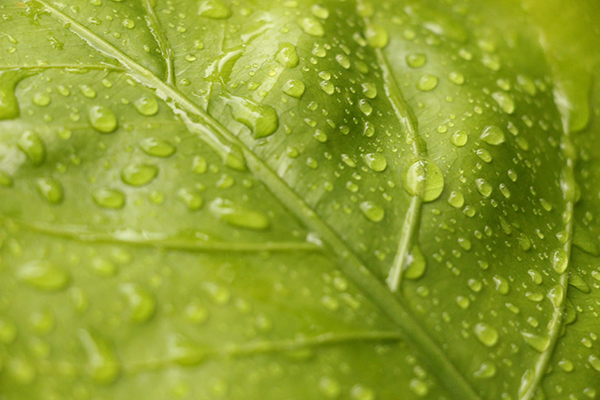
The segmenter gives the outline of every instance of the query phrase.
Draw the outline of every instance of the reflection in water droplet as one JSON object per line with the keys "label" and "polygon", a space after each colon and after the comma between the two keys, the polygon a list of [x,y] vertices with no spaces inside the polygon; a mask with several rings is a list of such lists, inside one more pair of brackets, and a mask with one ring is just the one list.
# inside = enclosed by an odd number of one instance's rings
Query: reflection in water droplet
{"label": "reflection in water droplet", "polygon": [[505,142],[505,136],[503,132],[499,127],[495,126],[487,126],[484,130],[480,137],[482,141],[483,141],[491,145],[499,145]]}
{"label": "reflection in water droplet", "polygon": [[452,191],[449,196],[447,201],[452,207],[457,208],[461,208],[464,204],[465,201],[462,193],[457,191]]}
{"label": "reflection in water droplet", "polygon": [[568,265],[569,261],[567,253],[564,250],[560,249],[554,252],[552,261],[553,265],[553,267],[557,273],[562,274],[567,270]]}
{"label": "reflection in water droplet", "polygon": [[450,139],[452,144],[458,147],[462,147],[463,146],[467,143],[468,139],[468,135],[465,131],[459,130],[452,134],[451,139]]}
{"label": "reflection in water droplet", "polygon": [[423,67],[426,63],[427,62],[427,58],[425,54],[421,53],[411,53],[406,56],[406,61],[408,65],[412,68],[419,68]]}
{"label": "reflection in water droplet", "polygon": [[441,170],[434,162],[427,160],[418,160],[409,167],[403,177],[403,185],[406,191],[411,195],[421,197],[424,202],[430,202],[436,200],[442,193],[444,186],[444,178]]}

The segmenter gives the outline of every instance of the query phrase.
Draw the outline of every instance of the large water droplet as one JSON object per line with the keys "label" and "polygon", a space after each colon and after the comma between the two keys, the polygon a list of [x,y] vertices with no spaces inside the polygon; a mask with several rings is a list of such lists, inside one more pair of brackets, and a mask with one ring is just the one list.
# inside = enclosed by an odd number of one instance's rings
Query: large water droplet
{"label": "large water droplet", "polygon": [[568,266],[569,260],[567,253],[564,250],[560,249],[554,252],[552,261],[553,267],[557,273],[562,274],[565,272]]}
{"label": "large water droplet", "polygon": [[178,198],[183,202],[190,211],[195,211],[200,209],[203,207],[204,201],[203,197],[196,191],[191,189],[183,188],[177,192]]}
{"label": "large water droplet", "polygon": [[467,143],[468,139],[468,135],[465,131],[459,130],[455,132],[454,132],[451,137],[451,143],[458,147],[462,147],[463,146]]}
{"label": "large water droplet", "polygon": [[299,64],[299,60],[296,48],[293,44],[286,42],[280,44],[277,54],[275,58],[277,62],[278,62],[283,66],[289,69],[296,67]]}
{"label": "large water droplet", "polygon": [[108,385],[114,382],[118,377],[121,370],[121,365],[113,348],[107,341],[88,331],[83,329],[79,331],[79,338],[87,356],[87,371],[93,381],[99,384]]}
{"label": "large water droplet", "polygon": [[361,203],[359,207],[361,211],[365,216],[368,219],[373,222],[378,222],[382,221],[385,215],[385,212],[383,208],[371,201],[366,201]]}
{"label": "large water droplet", "polygon": [[93,106],[89,111],[89,115],[88,115],[91,126],[98,131],[102,133],[111,133],[115,131],[118,127],[118,123],[116,115],[109,109],[102,106]]}
{"label": "large water droplet", "polygon": [[152,116],[157,114],[159,110],[159,105],[155,97],[151,96],[143,96],[134,102],[133,104],[135,108],[141,115],[148,116]]}
{"label": "large water droplet", "polygon": [[63,199],[63,188],[61,183],[53,178],[40,178],[36,180],[36,186],[40,194],[49,202],[53,204],[60,203]]}
{"label": "large water droplet", "polygon": [[505,136],[503,131],[499,127],[495,126],[487,126],[484,130],[480,137],[482,141],[491,145],[499,145],[505,142]]}
{"label": "large water droplet", "polygon": [[233,118],[247,126],[252,132],[253,138],[258,139],[270,136],[278,129],[279,121],[277,114],[274,108],[266,105],[262,105],[250,100],[235,96],[229,95],[225,97],[227,106],[231,107]]}
{"label": "large water droplet", "polygon": [[427,58],[425,54],[421,53],[411,53],[406,56],[406,61],[408,65],[412,68],[419,68],[423,67],[426,63],[427,62]]}
{"label": "large water droplet", "polygon": [[521,332],[521,334],[528,345],[530,345],[532,348],[541,353],[545,351],[549,347],[550,343],[550,336],[541,336],[534,334],[526,332]]}
{"label": "large water droplet", "polygon": [[447,201],[452,207],[457,208],[461,208],[464,204],[465,202],[464,197],[462,193],[457,191],[452,191],[449,196]]}
{"label": "large water droplet", "polygon": [[25,131],[17,143],[18,146],[33,164],[37,166],[41,165],[46,159],[46,147],[44,143],[40,137],[36,133],[29,131]]}
{"label": "large water droplet", "polygon": [[176,149],[174,145],[167,141],[151,137],[143,140],[140,144],[140,146],[145,153],[151,156],[164,158],[169,157],[175,153]]}
{"label": "large water droplet", "polygon": [[493,188],[485,179],[481,178],[475,180],[476,186],[479,193],[486,198],[490,196],[493,190]]}
{"label": "large water droplet", "polygon": [[204,0],[199,3],[198,10],[198,15],[204,17],[214,19],[224,19],[229,18],[232,14],[231,10],[228,7],[222,0]]}
{"label": "large water droplet", "polygon": [[59,291],[65,289],[69,284],[71,279],[69,273],[64,269],[44,260],[36,260],[22,265],[17,272],[18,279],[24,283],[36,289],[43,291]]}
{"label": "large water droplet", "polygon": [[384,48],[389,42],[389,35],[386,29],[381,26],[370,24],[365,31],[365,36],[369,45],[375,48]]}
{"label": "large water droplet", "polygon": [[378,153],[368,153],[363,157],[366,163],[372,170],[376,172],[380,172],[384,171],[387,167],[387,160],[382,154]]}
{"label": "large water droplet", "polygon": [[492,97],[498,104],[503,111],[508,114],[513,114],[515,110],[515,105],[514,101],[510,95],[504,92],[492,92]]}
{"label": "large water droplet", "polygon": [[424,202],[430,202],[436,200],[442,193],[444,186],[444,178],[441,170],[434,162],[427,160],[418,160],[409,167],[403,177],[403,185],[406,191],[411,195],[421,197]]}
{"label": "large water droplet", "polygon": [[270,225],[270,221],[268,217],[261,212],[249,209],[233,202],[227,199],[217,198],[211,202],[210,207],[211,212],[220,219],[231,225],[243,228],[257,230],[262,230],[267,229]]}
{"label": "large water droplet", "polygon": [[478,323],[474,328],[475,335],[479,341],[487,347],[491,347],[495,345],[498,341],[499,336],[497,330],[489,325],[485,323]]}
{"label": "large water droplet", "polygon": [[121,178],[123,182],[129,185],[138,187],[143,186],[149,183],[157,177],[158,173],[158,169],[155,165],[132,163],[124,167],[121,172]]}
{"label": "large water droplet", "polygon": [[417,83],[417,89],[421,90],[422,91],[430,91],[436,88],[438,84],[439,80],[438,77],[437,77],[433,75],[427,74],[420,77]]}
{"label": "large water droplet", "polygon": [[420,278],[424,275],[426,268],[426,260],[419,246],[415,245],[412,249],[410,253],[407,257],[405,263],[403,276],[409,279],[415,280]]}
{"label": "large water droplet", "polygon": [[295,98],[301,98],[305,91],[305,85],[301,80],[291,79],[284,83],[282,90],[285,94]]}

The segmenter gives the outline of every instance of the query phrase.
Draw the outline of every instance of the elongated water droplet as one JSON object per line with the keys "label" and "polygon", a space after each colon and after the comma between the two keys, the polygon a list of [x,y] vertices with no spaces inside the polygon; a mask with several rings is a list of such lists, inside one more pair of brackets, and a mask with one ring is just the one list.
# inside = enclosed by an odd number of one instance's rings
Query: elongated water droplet
{"label": "elongated water droplet", "polygon": [[510,95],[504,92],[492,92],[492,97],[498,104],[503,111],[508,114],[513,114],[515,110],[515,105],[514,101]]}
{"label": "elongated water droplet", "polygon": [[277,54],[275,58],[278,63],[285,67],[289,69],[296,67],[299,63],[299,59],[296,48],[293,44],[286,42],[280,44]]}
{"label": "elongated water droplet", "polygon": [[118,123],[116,115],[109,109],[102,106],[93,106],[89,111],[89,115],[88,115],[91,126],[98,131],[102,133],[111,133],[115,131],[118,127]]}
{"label": "elongated water droplet", "polygon": [[15,92],[16,86],[22,75],[17,71],[6,71],[4,72],[0,72],[0,121],[5,120],[13,119],[17,118],[20,114],[19,104]]}
{"label": "elongated water droplet", "polygon": [[123,182],[129,185],[138,187],[143,186],[149,183],[157,177],[158,173],[158,169],[155,165],[132,163],[124,167],[121,172],[121,178]]}
{"label": "elongated water droplet", "polygon": [[486,198],[490,196],[493,190],[492,186],[485,180],[485,179],[481,178],[475,181],[477,189],[480,194]]}
{"label": "elongated water droplet", "polygon": [[159,105],[155,97],[151,96],[143,96],[134,102],[133,104],[135,108],[141,115],[146,116],[153,116],[157,114],[159,110]]}
{"label": "elongated water droplet", "polygon": [[484,130],[480,137],[482,141],[491,145],[499,145],[505,142],[505,136],[503,131],[499,127],[495,126],[487,126]]}
{"label": "elongated water droplet", "polygon": [[442,193],[444,186],[444,178],[441,170],[434,162],[427,160],[418,160],[409,167],[403,177],[403,185],[406,191],[411,195],[421,197],[424,202],[430,202],[436,200]]}
{"label": "elongated water droplet", "polygon": [[557,273],[562,274],[565,272],[568,266],[569,261],[567,253],[564,250],[560,249],[554,252],[552,261],[553,265],[553,267]]}
{"label": "elongated water droplet", "polygon": [[46,147],[44,143],[40,137],[35,133],[30,131],[26,131],[22,135],[17,144],[19,148],[28,158],[35,166],[39,166],[45,161],[46,157]]}
{"label": "elongated water droplet", "polygon": [[140,146],[145,153],[151,156],[164,158],[169,157],[175,153],[176,149],[174,145],[167,141],[155,138],[148,138],[143,140],[140,144]]}
{"label": "elongated water droplet", "polygon": [[267,229],[270,225],[270,221],[268,217],[261,212],[249,209],[226,199],[218,198],[211,202],[210,207],[211,212],[220,219],[229,224],[238,227],[255,230],[262,230]]}
{"label": "elongated water droplet", "polygon": [[369,153],[364,156],[365,163],[375,172],[380,172],[384,171],[387,167],[387,160],[382,154],[378,153]]}
{"label": "elongated water droplet", "polygon": [[295,79],[291,79],[284,83],[282,90],[285,94],[295,98],[301,98],[305,91],[305,84],[301,81]]}
{"label": "elongated water droplet", "polygon": [[384,209],[379,206],[371,201],[366,201],[361,203],[359,207],[361,211],[365,216],[368,219],[373,222],[378,222],[382,221],[385,215]]}
{"label": "elongated water droplet", "polygon": [[156,308],[156,303],[151,293],[139,285],[135,284],[125,284],[120,288],[127,301],[129,308],[129,318],[131,322],[138,323],[142,323],[148,321],[154,315]]}
{"label": "elongated water droplet", "polygon": [[228,7],[222,0],[204,0],[199,3],[198,10],[198,15],[204,17],[214,19],[224,19],[229,18],[232,14],[231,10]]}
{"label": "elongated water droplet", "polygon": [[87,356],[87,371],[94,382],[104,385],[108,385],[116,381],[121,371],[121,366],[113,347],[105,340],[97,335],[85,330],[80,330],[78,336]]}
{"label": "elongated water droplet", "polygon": [[115,189],[106,188],[102,188],[93,192],[92,196],[95,203],[102,207],[114,209],[118,209],[122,208],[125,204],[126,198],[124,194],[120,191]]}
{"label": "elongated water droplet", "polygon": [[53,178],[40,178],[36,180],[36,186],[40,194],[49,202],[53,204],[60,203],[63,199],[63,188],[61,183]]}
{"label": "elongated water droplet", "polygon": [[404,271],[403,276],[408,279],[412,279],[415,280],[420,278],[424,275],[426,268],[426,260],[419,246],[415,245],[412,249],[405,262]]}
{"label": "elongated water droplet", "polygon": [[266,105],[262,105],[250,100],[235,96],[226,95],[226,104],[231,108],[232,112],[233,118],[247,126],[251,131],[254,138],[258,139],[270,136],[278,129],[279,121],[276,111],[271,107]]}
{"label": "elongated water droplet", "polygon": [[525,332],[521,332],[521,334],[528,345],[530,345],[532,348],[541,353],[545,351],[549,347],[550,343],[550,336],[541,336],[531,333]]}
{"label": "elongated water droplet", "polygon": [[478,323],[474,328],[475,335],[479,341],[487,347],[491,347],[495,345],[498,341],[499,336],[497,330],[489,325],[485,323]]}
{"label": "elongated water droplet", "polygon": [[21,266],[17,272],[17,276],[20,281],[38,290],[50,292],[64,290],[69,284],[71,279],[69,273],[64,269],[44,260],[35,260]]}

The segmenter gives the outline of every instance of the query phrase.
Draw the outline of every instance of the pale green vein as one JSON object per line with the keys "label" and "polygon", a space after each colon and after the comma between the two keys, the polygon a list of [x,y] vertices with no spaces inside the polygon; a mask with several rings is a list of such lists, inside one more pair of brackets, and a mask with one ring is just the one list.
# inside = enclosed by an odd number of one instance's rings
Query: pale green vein
{"label": "pale green vein", "polygon": [[159,20],[156,14],[151,0],[143,0],[144,6],[147,12],[146,20],[147,24],[159,47],[162,56],[165,62],[167,71],[166,82],[171,85],[174,85],[174,77],[175,73],[174,68],[174,59],[173,52],[167,38],[164,34]]}
{"label": "pale green vein", "polygon": [[421,353],[423,363],[429,367],[432,372],[437,374],[439,381],[457,398],[467,400],[479,398],[462,375],[456,369],[439,346],[429,335],[411,313],[407,305],[397,297],[365,267],[360,259],[346,243],[322,220],[315,213],[301,197],[295,192],[262,160],[234,135],[181,92],[161,80],[149,70],[136,62],[125,54],[74,20],[48,4],[43,0],[36,0],[56,19],[98,51],[116,60],[129,70],[129,74],[140,83],[155,90],[157,94],[175,109],[191,114],[198,119],[198,133],[202,140],[213,140],[212,146],[216,143],[227,148],[241,149],[245,155],[250,169],[289,210],[310,229],[314,231],[335,254],[339,261],[339,268],[383,311],[394,321],[405,340]]}
{"label": "pale green vein", "polygon": [[[533,376],[529,378],[527,371],[522,378],[521,390],[519,392],[519,400],[532,400],[536,395],[543,378],[546,374],[550,360],[554,351],[563,326],[568,289],[569,273],[567,269],[559,278],[559,284],[563,291],[563,300],[561,304],[555,307],[548,325],[549,335],[550,339],[548,347],[544,350],[536,362],[533,371]],[[569,155],[569,151],[573,146],[570,136],[569,120],[568,116],[563,115],[563,135],[561,148],[566,157],[566,163],[561,184],[565,201],[566,199],[565,220],[565,230],[567,239],[563,245],[563,249],[569,258],[571,253],[573,234],[573,218],[575,198],[575,190],[576,184],[574,167],[575,165],[575,159]]]}
{"label": "pale green vein", "polygon": [[51,64],[47,65],[0,65],[0,71],[11,70],[28,70],[37,71],[55,69],[62,69],[70,71],[95,70],[109,71],[118,72],[126,72],[126,70],[122,67],[105,64]]}
{"label": "pale green vein", "polygon": [[306,242],[235,242],[217,241],[208,237],[204,240],[181,237],[171,237],[167,234],[145,231],[136,231],[132,229],[122,229],[111,232],[92,232],[83,227],[70,225],[60,227],[55,224],[31,223],[24,221],[7,218],[0,216],[0,221],[8,222],[19,228],[32,232],[54,237],[64,238],[85,243],[124,244],[128,245],[194,252],[289,252],[296,251],[313,252],[323,251],[320,247],[312,243]]}
{"label": "pale green vein", "polygon": [[[412,110],[405,100],[392,72],[386,56],[382,48],[378,47],[374,49],[377,56],[378,63],[383,75],[385,92],[393,108],[396,117],[406,135],[412,151],[415,158],[424,158],[426,155],[426,149],[418,131],[418,122]],[[420,221],[420,211],[423,203],[422,198],[418,195],[414,195],[411,199],[409,207],[406,212],[403,225],[400,231],[401,234],[395,257],[386,281],[391,291],[396,293],[400,286],[405,264],[410,251],[415,241]],[[363,17],[366,28],[373,28],[370,18]]]}

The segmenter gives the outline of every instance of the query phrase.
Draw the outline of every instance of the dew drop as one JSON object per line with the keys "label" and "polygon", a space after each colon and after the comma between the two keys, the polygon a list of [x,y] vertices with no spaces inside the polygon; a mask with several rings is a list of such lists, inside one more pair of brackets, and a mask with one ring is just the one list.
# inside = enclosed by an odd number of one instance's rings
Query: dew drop
{"label": "dew drop", "polygon": [[85,97],[90,98],[94,98],[97,96],[97,92],[91,87],[87,85],[81,85],[80,88],[81,92]]}
{"label": "dew drop", "polygon": [[89,115],[88,115],[91,126],[98,131],[102,133],[111,133],[115,131],[118,127],[118,123],[116,115],[109,109],[102,106],[93,106],[89,111]]}
{"label": "dew drop", "polygon": [[371,201],[365,201],[360,204],[359,207],[364,216],[369,220],[373,222],[378,222],[382,221],[385,215],[384,209],[379,206]]}
{"label": "dew drop", "polygon": [[334,399],[338,398],[341,392],[341,387],[338,381],[332,378],[328,377],[322,377],[319,382],[318,386],[321,393],[327,398]]}
{"label": "dew drop", "polygon": [[143,186],[149,183],[157,177],[158,173],[158,169],[155,165],[132,163],[124,167],[121,172],[121,178],[123,182],[129,185],[137,187]]}
{"label": "dew drop", "polygon": [[178,364],[184,366],[192,366],[200,364],[207,358],[207,351],[190,339],[184,336],[177,334],[169,336],[167,343],[167,350],[170,357]]}
{"label": "dew drop", "polygon": [[384,171],[387,167],[387,160],[382,154],[378,153],[368,153],[363,157],[366,163],[372,170],[376,172],[380,172]]}
{"label": "dew drop", "polygon": [[20,281],[38,290],[43,291],[51,292],[64,290],[69,284],[71,279],[69,273],[64,269],[44,260],[35,260],[21,266],[21,267],[17,272],[17,276]]}
{"label": "dew drop", "polygon": [[135,284],[126,284],[121,286],[120,291],[124,295],[129,307],[129,320],[134,323],[142,323],[148,321],[154,315],[156,308],[156,303],[151,293],[139,285]]}
{"label": "dew drop", "polygon": [[475,181],[477,189],[480,194],[486,198],[490,196],[493,190],[492,186],[485,180],[485,179],[481,178]]}
{"label": "dew drop", "polygon": [[427,62],[427,58],[425,54],[421,53],[411,53],[406,56],[406,61],[409,67],[417,69],[418,68],[419,68],[423,67]]}
{"label": "dew drop", "polygon": [[462,147],[463,146],[467,143],[468,139],[468,135],[465,131],[461,130],[457,130],[459,131],[454,132],[451,137],[450,140],[452,144],[458,147]]}
{"label": "dew drop", "polygon": [[151,137],[143,140],[140,144],[141,149],[147,154],[151,156],[163,158],[169,157],[175,153],[176,149],[174,145],[167,141]]}
{"label": "dew drop", "polygon": [[488,347],[493,347],[498,341],[499,336],[497,330],[485,323],[478,323],[474,328],[475,335],[479,341],[483,344]]}
{"label": "dew drop", "polygon": [[490,361],[486,361],[481,364],[481,365],[479,369],[474,373],[474,377],[481,379],[487,379],[492,378],[496,375],[497,369],[496,365],[494,362]]}
{"label": "dew drop", "polygon": [[567,269],[569,261],[567,253],[564,250],[560,249],[555,251],[553,255],[552,262],[553,267],[558,274],[563,274]]}
{"label": "dew drop", "polygon": [[359,102],[358,106],[361,111],[367,116],[370,116],[373,110],[373,108],[371,104],[367,100],[363,99],[362,98]]}
{"label": "dew drop", "polygon": [[335,87],[333,83],[327,80],[326,80],[319,82],[319,84],[320,87],[326,94],[331,95],[335,92]]}
{"label": "dew drop", "polygon": [[186,207],[191,211],[195,211],[200,209],[203,207],[204,201],[203,197],[196,191],[191,189],[183,188],[177,192],[177,196]]}
{"label": "dew drop", "polygon": [[368,43],[371,47],[378,48],[384,48],[389,42],[389,35],[387,31],[381,26],[372,24],[367,27],[365,33],[365,37]]}
{"label": "dew drop", "polygon": [[550,342],[550,336],[541,336],[534,334],[526,332],[520,332],[527,344],[537,351],[541,353],[548,349]]}
{"label": "dew drop", "polygon": [[135,109],[143,116],[153,116],[157,114],[159,110],[159,106],[158,102],[155,97],[151,96],[143,96],[135,101],[133,104]]}
{"label": "dew drop", "polygon": [[465,78],[463,74],[459,72],[454,71],[449,73],[448,78],[450,81],[451,82],[457,85],[463,85],[465,81]]}
{"label": "dew drop", "polygon": [[510,95],[504,92],[494,92],[491,96],[498,104],[503,111],[508,114],[513,114],[515,110],[515,105],[514,101]]}
{"label": "dew drop", "polygon": [[457,191],[452,191],[449,196],[447,201],[452,207],[457,208],[461,208],[464,204],[465,202],[464,197],[462,193]]}
{"label": "dew drop", "polygon": [[5,120],[14,119],[18,117],[20,113],[19,104],[15,92],[16,86],[20,78],[20,75],[18,71],[6,71],[4,72],[0,72],[0,121]]}
{"label": "dew drop", "polygon": [[369,99],[373,99],[376,98],[378,93],[376,85],[368,82],[361,84],[363,94]]}
{"label": "dew drop", "polygon": [[416,378],[412,379],[409,385],[410,390],[414,392],[417,396],[422,397],[426,397],[429,393],[429,389],[425,383],[421,380]]}
{"label": "dew drop", "polygon": [[298,22],[299,27],[306,33],[312,36],[320,37],[324,36],[325,32],[322,24],[317,19],[310,17],[303,17]]}
{"label": "dew drop", "polygon": [[484,130],[480,137],[482,141],[491,145],[499,145],[505,142],[505,136],[503,132],[499,127],[495,126],[487,126]]}
{"label": "dew drop", "polygon": [[305,91],[305,85],[301,80],[291,79],[284,83],[282,90],[285,94],[295,98],[301,98]]}
{"label": "dew drop", "polygon": [[600,372],[600,358],[593,354],[588,357],[588,361],[592,368],[597,371]]}
{"label": "dew drop", "polygon": [[421,76],[417,83],[417,89],[418,89],[425,92],[430,91],[436,88],[438,84],[439,80],[436,76],[427,74],[428,75],[425,75]]}
{"label": "dew drop", "polygon": [[410,195],[421,197],[424,202],[430,202],[436,200],[442,193],[444,186],[444,178],[441,170],[434,162],[427,160],[418,160],[409,167],[403,177],[403,185],[405,189]]}
{"label": "dew drop", "polygon": [[31,131],[26,131],[22,135],[17,144],[19,148],[28,158],[35,166],[39,166],[45,161],[46,157],[46,147],[44,143],[40,137],[35,133]]}
{"label": "dew drop", "polygon": [[231,10],[228,7],[222,0],[204,0],[199,3],[198,10],[198,15],[204,17],[214,19],[225,19],[229,18],[232,14]]}
{"label": "dew drop", "polygon": [[277,62],[286,68],[290,69],[296,67],[299,63],[299,59],[296,48],[293,44],[286,42],[279,44],[278,51],[275,58]]}
{"label": "dew drop", "polygon": [[405,263],[403,275],[405,278],[415,280],[420,278],[424,275],[426,268],[426,260],[419,246],[415,245],[408,256]]}
{"label": "dew drop", "polygon": [[559,367],[564,371],[566,372],[570,372],[574,369],[574,365],[573,364],[570,360],[566,359],[561,359],[558,363]]}
{"label": "dew drop", "polygon": [[52,178],[40,178],[36,180],[36,186],[39,192],[45,200],[46,199],[49,203],[55,204],[60,203],[63,199],[63,188],[60,182]]}
{"label": "dew drop", "polygon": [[117,189],[105,188],[101,188],[93,192],[92,196],[95,203],[100,206],[106,208],[114,209],[118,209],[122,208],[125,204],[126,200],[125,194]]}
{"label": "dew drop", "polygon": [[231,108],[233,117],[239,122],[247,126],[251,131],[254,138],[258,139],[270,136],[278,129],[279,121],[277,114],[274,108],[266,105],[262,105],[250,100],[235,96],[227,95],[226,100],[227,105]]}
{"label": "dew drop", "polygon": [[270,221],[268,217],[261,212],[248,209],[227,199],[217,198],[210,203],[210,209],[213,214],[220,219],[229,224],[237,227],[255,230],[266,230],[270,225]]}
{"label": "dew drop", "polygon": [[376,398],[375,392],[371,389],[362,385],[358,384],[353,386],[350,392],[351,398],[354,400],[375,400]]}
{"label": "dew drop", "polygon": [[79,331],[79,338],[87,356],[87,371],[94,382],[103,385],[108,385],[117,380],[121,370],[121,365],[113,348],[107,341],[88,331],[83,329]]}
{"label": "dew drop", "polygon": [[44,93],[38,93],[34,95],[32,99],[32,103],[38,106],[43,107],[48,106],[51,102],[51,98],[48,94]]}

